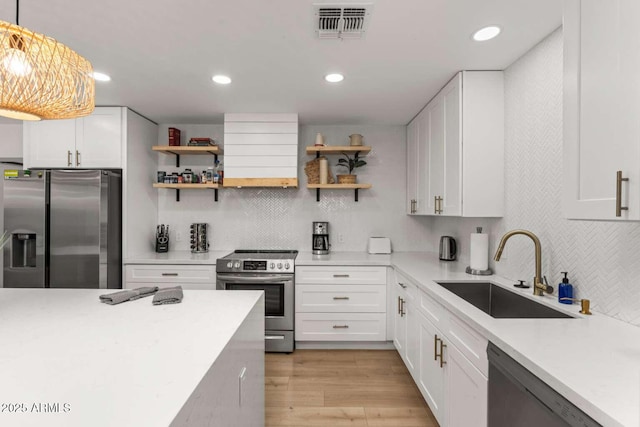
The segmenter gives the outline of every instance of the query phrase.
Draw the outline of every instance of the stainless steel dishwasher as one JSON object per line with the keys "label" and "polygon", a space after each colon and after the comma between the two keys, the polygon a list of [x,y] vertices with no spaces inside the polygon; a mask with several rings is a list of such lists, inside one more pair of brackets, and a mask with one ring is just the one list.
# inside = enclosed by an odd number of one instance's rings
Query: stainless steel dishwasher
{"label": "stainless steel dishwasher", "polygon": [[488,427],[568,427],[591,427],[602,426],[525,368],[493,344],[489,343],[487,350],[489,363],[488,416]]}

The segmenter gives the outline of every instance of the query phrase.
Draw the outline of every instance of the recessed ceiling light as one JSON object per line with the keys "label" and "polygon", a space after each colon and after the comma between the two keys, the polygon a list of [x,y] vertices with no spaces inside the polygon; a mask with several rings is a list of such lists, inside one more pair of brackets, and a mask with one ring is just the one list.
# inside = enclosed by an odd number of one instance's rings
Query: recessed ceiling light
{"label": "recessed ceiling light", "polygon": [[111,80],[110,76],[106,74],[99,72],[95,72],[94,70],[93,75],[94,79],[97,81],[99,81],[106,82]]}
{"label": "recessed ceiling light", "polygon": [[232,79],[227,76],[223,75],[214,75],[212,78],[212,79],[215,83],[222,84],[230,84]]}
{"label": "recessed ceiling light", "polygon": [[328,82],[333,83],[342,82],[340,81],[344,80],[344,76],[341,74],[337,73],[333,73],[325,76],[325,80]]}
{"label": "recessed ceiling light", "polygon": [[500,27],[496,26],[488,26],[476,31],[473,35],[473,39],[476,41],[486,41],[491,39],[497,36],[501,31]]}

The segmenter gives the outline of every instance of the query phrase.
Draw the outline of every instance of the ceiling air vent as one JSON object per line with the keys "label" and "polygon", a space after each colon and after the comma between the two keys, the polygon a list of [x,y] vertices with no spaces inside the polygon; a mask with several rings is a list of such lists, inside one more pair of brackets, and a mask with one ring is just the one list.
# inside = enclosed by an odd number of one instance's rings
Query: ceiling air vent
{"label": "ceiling air vent", "polygon": [[314,4],[315,31],[320,39],[332,39],[361,38],[367,27],[372,7],[371,3],[360,3],[356,4]]}

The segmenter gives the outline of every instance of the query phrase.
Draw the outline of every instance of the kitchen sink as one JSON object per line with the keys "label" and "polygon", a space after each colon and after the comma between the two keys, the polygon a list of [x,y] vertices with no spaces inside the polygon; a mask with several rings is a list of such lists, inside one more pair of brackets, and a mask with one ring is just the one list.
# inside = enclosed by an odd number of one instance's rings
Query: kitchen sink
{"label": "kitchen sink", "polygon": [[488,282],[436,282],[441,286],[478,308],[484,312],[495,318],[575,318],[562,312],[561,312],[527,298],[514,293]]}

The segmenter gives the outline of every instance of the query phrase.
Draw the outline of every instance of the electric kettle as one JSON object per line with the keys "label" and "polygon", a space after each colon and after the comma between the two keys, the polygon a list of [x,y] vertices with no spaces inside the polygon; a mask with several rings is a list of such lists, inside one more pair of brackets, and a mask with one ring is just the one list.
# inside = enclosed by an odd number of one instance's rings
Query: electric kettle
{"label": "electric kettle", "polygon": [[439,251],[439,259],[443,261],[455,261],[457,256],[457,248],[456,241],[453,237],[449,236],[441,236],[440,240]]}

